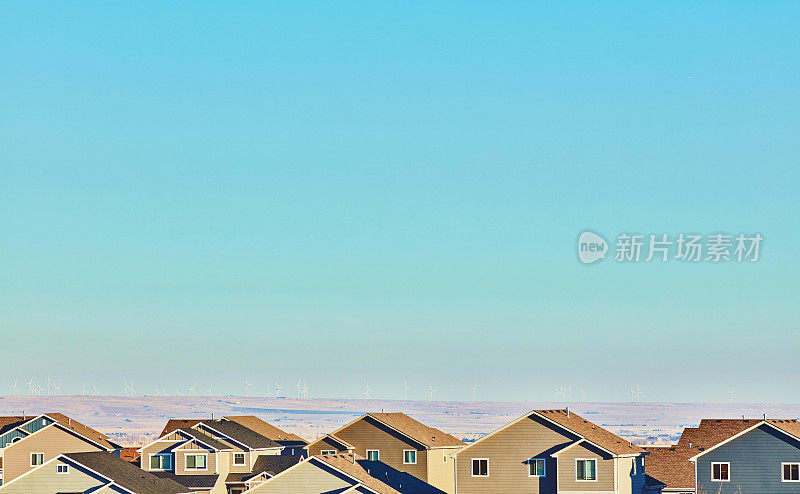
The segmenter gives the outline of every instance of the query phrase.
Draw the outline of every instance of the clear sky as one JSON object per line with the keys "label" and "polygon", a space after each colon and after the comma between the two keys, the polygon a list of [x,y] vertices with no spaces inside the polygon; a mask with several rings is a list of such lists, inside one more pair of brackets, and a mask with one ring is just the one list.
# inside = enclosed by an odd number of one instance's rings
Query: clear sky
{"label": "clear sky", "polygon": [[[486,400],[551,400],[560,383],[584,390],[586,401],[626,401],[631,386],[640,385],[647,401],[726,401],[732,388],[740,401],[799,402],[800,361],[800,207],[800,47],[798,2],[376,2],[5,2],[0,5],[0,325],[3,340],[2,381],[56,378],[70,394],[95,383],[101,392],[122,394],[122,379],[134,379],[139,393],[212,383],[218,393],[242,393],[245,375],[258,393],[275,380],[286,386],[307,377],[313,397],[359,397],[368,379],[375,398],[400,398],[407,379],[410,398],[427,398],[430,383],[439,399],[469,399],[474,382]],[[619,233],[760,232],[765,238],[758,263],[578,263],[576,237],[587,228],[612,238]]]}

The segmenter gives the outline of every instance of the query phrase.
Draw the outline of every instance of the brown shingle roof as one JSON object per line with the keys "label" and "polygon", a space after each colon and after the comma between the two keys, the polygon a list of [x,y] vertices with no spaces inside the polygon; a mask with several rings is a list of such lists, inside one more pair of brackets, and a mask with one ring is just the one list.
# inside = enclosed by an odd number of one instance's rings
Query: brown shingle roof
{"label": "brown shingle roof", "polygon": [[62,426],[107,448],[110,450],[115,450],[120,448],[119,445],[111,441],[109,437],[95,430],[60,413],[47,413],[44,414],[56,421]]}
{"label": "brown shingle roof", "polygon": [[23,418],[22,416],[0,416],[0,435],[26,422],[32,418],[32,417]]}
{"label": "brown shingle roof", "polygon": [[159,436],[159,438],[169,434],[174,431],[179,429],[186,428],[191,428],[206,419],[169,419],[163,430]]}
{"label": "brown shingle roof", "polygon": [[[707,449],[717,445],[746,430],[765,421],[761,419],[702,419],[697,428],[685,428],[677,444],[677,448],[697,447],[703,449]],[[793,436],[800,438],[800,422],[794,419],[767,419],[766,422]]]}
{"label": "brown shingle roof", "polygon": [[169,479],[159,478],[127,462],[108,452],[88,452],[86,453],[69,453],[62,455],[72,461],[96,472],[112,480],[117,484],[137,494],[183,494],[191,492],[188,488]]}
{"label": "brown shingle roof", "polygon": [[183,434],[192,438],[214,449],[222,451],[228,450],[234,450],[231,447],[196,429],[187,428],[178,429]]}
{"label": "brown shingle roof", "polygon": [[402,494],[398,490],[371,476],[367,470],[363,466],[364,462],[369,463],[362,457],[358,455],[346,454],[323,456],[317,455],[312,457],[350,476],[363,485],[381,494]]}
{"label": "brown shingle roof", "polygon": [[252,430],[236,422],[224,420],[214,421],[203,421],[202,424],[210,429],[247,447],[253,449],[276,448],[281,448],[280,444],[259,434]]}
{"label": "brown shingle roof", "polygon": [[308,442],[299,436],[291,433],[288,433],[276,427],[253,415],[247,415],[243,416],[226,416],[222,419],[235,422],[254,431],[271,440],[279,442],[289,441],[298,443],[307,444]]}
{"label": "brown shingle roof", "polygon": [[544,417],[577,434],[583,437],[590,442],[617,455],[638,454],[643,452],[643,449],[599,426],[579,416],[573,412],[562,409],[554,410],[536,410],[532,412]]}
{"label": "brown shingle roof", "polygon": [[403,433],[429,448],[446,447],[463,447],[465,443],[451,435],[445,433],[438,429],[427,426],[423,424],[403,413],[370,413],[366,415],[371,417]]}
{"label": "brown shingle roof", "polygon": [[664,485],[668,488],[683,489],[695,489],[695,464],[688,459],[702,451],[698,447],[687,448],[672,447],[644,447],[645,451],[649,453],[645,460],[648,485],[659,483]]}

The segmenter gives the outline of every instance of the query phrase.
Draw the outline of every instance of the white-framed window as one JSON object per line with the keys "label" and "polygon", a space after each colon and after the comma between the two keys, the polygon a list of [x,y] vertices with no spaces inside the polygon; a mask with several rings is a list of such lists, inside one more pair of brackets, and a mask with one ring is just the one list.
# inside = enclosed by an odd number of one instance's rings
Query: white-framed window
{"label": "white-framed window", "polygon": [[719,482],[726,482],[730,481],[730,462],[711,462],[711,480]]}
{"label": "white-framed window", "polygon": [[44,462],[44,454],[39,452],[35,452],[37,453],[31,453],[30,456],[30,466],[33,466],[31,467],[42,465]]}
{"label": "white-framed window", "polygon": [[403,464],[416,464],[417,462],[417,451],[415,450],[404,450],[403,453]]}
{"label": "white-framed window", "polygon": [[576,459],[576,481],[597,481],[597,459],[593,458],[591,459]]}
{"label": "white-framed window", "polygon": [[203,453],[201,454],[185,454],[185,461],[186,463],[185,468],[187,470],[203,470],[207,469],[207,454]]}
{"label": "white-framed window", "polygon": [[245,459],[246,461],[245,453],[243,452],[234,452],[233,457],[233,465],[239,465],[237,466],[245,465],[246,463]]}
{"label": "white-framed window", "polygon": [[443,450],[443,463],[447,463],[448,459],[448,457],[447,450]]}
{"label": "white-framed window", "polygon": [[325,456],[326,455],[334,455],[336,454],[336,450],[321,450],[321,455]]}
{"label": "white-framed window", "polygon": [[165,453],[158,454],[150,454],[150,470],[172,470],[172,458],[171,454]]}
{"label": "white-framed window", "polygon": [[379,461],[380,457],[380,455],[379,450],[366,450],[366,457],[368,461]]}
{"label": "white-framed window", "polygon": [[57,474],[68,474],[69,472],[69,466],[65,464],[58,464],[57,467]]}
{"label": "white-framed window", "polygon": [[532,458],[528,460],[528,477],[542,477],[546,476],[546,463],[545,459],[536,458]]}
{"label": "white-framed window", "polygon": [[782,477],[782,482],[800,482],[800,463],[795,462],[793,463],[781,463]]}
{"label": "white-framed window", "polygon": [[472,458],[471,461],[471,477],[489,477],[489,458]]}

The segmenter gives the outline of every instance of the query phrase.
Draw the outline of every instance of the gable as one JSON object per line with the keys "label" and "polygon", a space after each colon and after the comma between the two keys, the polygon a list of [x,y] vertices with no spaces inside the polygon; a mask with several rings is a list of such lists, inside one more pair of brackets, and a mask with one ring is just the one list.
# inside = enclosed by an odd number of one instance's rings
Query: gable
{"label": "gable", "polygon": [[[58,458],[51,460],[40,467],[36,468],[21,476],[10,481],[3,485],[3,492],[9,494],[28,494],[32,492],[82,492],[97,488],[107,484],[108,480],[84,469],[78,465]],[[69,471],[66,475],[57,473],[58,465],[69,465]]]}
{"label": "gable", "polygon": [[578,440],[578,436],[536,415],[531,415],[511,424],[478,442],[474,443],[464,450],[464,455],[471,457],[477,457],[482,455],[493,456],[500,454],[509,454],[528,458],[535,457],[547,457]]}
{"label": "gable", "polygon": [[177,450],[202,450],[208,452],[214,452],[214,450],[203,444],[195,440],[191,440],[184,443],[175,448]]}
{"label": "gable", "polygon": [[766,455],[773,458],[780,458],[784,461],[800,461],[800,441],[766,424],[762,424],[757,427],[699,456],[698,461],[708,462],[717,461],[730,461],[730,458],[736,458],[745,461],[749,458]]}
{"label": "gable", "polygon": [[386,441],[387,440],[401,443],[410,449],[426,449],[424,445],[371,417],[366,416],[354,422],[335,432],[335,436],[357,447],[362,447]]}
{"label": "gable", "polygon": [[324,465],[317,461],[311,460],[298,465],[251,489],[252,494],[284,493],[289,492],[323,492],[345,490],[356,483],[352,480],[331,468]]}

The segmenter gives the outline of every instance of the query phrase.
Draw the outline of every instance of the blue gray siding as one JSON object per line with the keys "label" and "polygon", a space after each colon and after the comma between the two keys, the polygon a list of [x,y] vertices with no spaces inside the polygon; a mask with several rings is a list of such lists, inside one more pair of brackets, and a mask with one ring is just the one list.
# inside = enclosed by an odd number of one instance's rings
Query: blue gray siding
{"label": "blue gray siding", "polygon": [[[763,425],[698,458],[696,463],[698,492],[710,494],[800,493],[800,483],[782,482],[781,462],[800,462],[800,443],[769,426]],[[711,466],[712,462],[730,462],[730,482],[711,482]]]}

